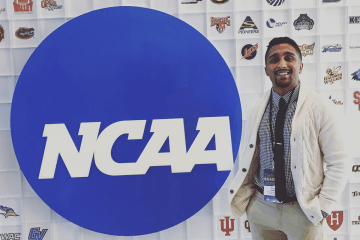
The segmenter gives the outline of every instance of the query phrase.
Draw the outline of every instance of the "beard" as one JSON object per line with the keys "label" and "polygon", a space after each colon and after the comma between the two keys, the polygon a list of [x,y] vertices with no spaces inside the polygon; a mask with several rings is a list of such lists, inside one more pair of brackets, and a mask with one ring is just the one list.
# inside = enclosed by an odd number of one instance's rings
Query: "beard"
{"label": "beard", "polygon": [[290,77],[289,81],[284,82],[284,81],[279,80],[275,79],[275,85],[280,88],[285,88],[291,85],[293,81],[292,77],[291,79]]}

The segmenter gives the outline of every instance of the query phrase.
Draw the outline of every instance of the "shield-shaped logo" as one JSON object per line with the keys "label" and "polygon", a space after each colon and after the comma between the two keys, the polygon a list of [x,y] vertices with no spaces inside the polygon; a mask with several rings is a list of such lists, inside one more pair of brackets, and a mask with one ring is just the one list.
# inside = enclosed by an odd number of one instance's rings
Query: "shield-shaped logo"
{"label": "shield-shaped logo", "polygon": [[327,222],[329,227],[334,231],[337,231],[335,230],[339,229],[343,222],[343,211],[333,211],[326,219]]}

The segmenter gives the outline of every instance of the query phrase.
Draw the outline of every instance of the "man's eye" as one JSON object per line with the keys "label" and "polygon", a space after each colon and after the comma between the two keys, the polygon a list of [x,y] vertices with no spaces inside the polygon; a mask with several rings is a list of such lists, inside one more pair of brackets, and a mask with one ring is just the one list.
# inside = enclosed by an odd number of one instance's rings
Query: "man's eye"
{"label": "man's eye", "polygon": [[275,63],[278,62],[278,58],[271,58],[270,61],[271,63]]}
{"label": "man's eye", "polygon": [[292,56],[287,56],[285,59],[288,61],[290,61],[294,59]]}

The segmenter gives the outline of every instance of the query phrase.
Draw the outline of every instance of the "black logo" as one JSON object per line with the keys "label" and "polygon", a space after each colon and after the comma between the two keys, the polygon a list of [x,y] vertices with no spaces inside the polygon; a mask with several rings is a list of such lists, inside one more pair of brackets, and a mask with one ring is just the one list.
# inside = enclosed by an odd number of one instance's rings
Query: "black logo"
{"label": "black logo", "polygon": [[360,22],[360,16],[350,16],[349,19],[349,24],[359,24]]}
{"label": "black logo", "polygon": [[223,4],[229,2],[229,0],[212,0],[210,1],[216,4]]}
{"label": "black logo", "polygon": [[340,52],[342,48],[343,47],[339,44],[335,44],[333,45],[327,45],[323,47],[323,51],[321,52]]}
{"label": "black logo", "polygon": [[351,74],[352,78],[352,80],[359,81],[360,81],[360,69],[358,69],[358,70]]}
{"label": "black logo", "polygon": [[241,53],[243,57],[242,58],[242,59],[251,60],[256,57],[258,47],[258,43],[254,44],[256,45],[248,44],[247,44],[242,48]]}
{"label": "black logo", "polygon": [[302,30],[307,29],[305,30],[310,30],[312,29],[314,25],[314,21],[306,14],[300,14],[300,16],[295,20],[293,24],[296,30]]}
{"label": "black logo", "polygon": [[[251,18],[250,16],[247,16],[241,26],[238,32],[239,33],[245,34],[250,33],[259,33],[258,27],[256,26],[254,22]],[[244,30],[248,28],[252,30]]]}
{"label": "black logo", "polygon": [[286,1],[284,0],[266,0],[268,3],[269,4],[273,6],[279,6]]}
{"label": "black logo", "polygon": [[335,2],[339,2],[341,0],[323,0],[324,3]]}
{"label": "black logo", "polygon": [[17,38],[25,40],[28,39],[32,38],[34,35],[34,28],[31,28],[21,27],[16,30],[15,35]]}

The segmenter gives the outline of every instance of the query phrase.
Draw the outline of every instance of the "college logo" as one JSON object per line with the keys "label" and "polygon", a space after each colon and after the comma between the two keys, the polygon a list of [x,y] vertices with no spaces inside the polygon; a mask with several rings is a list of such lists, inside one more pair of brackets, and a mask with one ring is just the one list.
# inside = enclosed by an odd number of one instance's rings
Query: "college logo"
{"label": "college logo", "polygon": [[229,0],[209,0],[212,2],[216,4],[223,4],[229,2]]}
{"label": "college logo", "polygon": [[359,49],[360,47],[360,46],[349,46],[350,49]]}
{"label": "college logo", "polygon": [[339,71],[341,68],[341,66],[337,66],[339,67],[328,68],[326,71],[327,76],[325,77],[324,78],[324,83],[326,84],[330,83],[331,86],[334,82],[342,79],[342,73],[339,73]]}
{"label": "college logo", "polygon": [[2,205],[0,205],[0,210],[4,211],[6,213],[0,213],[2,216],[3,214],[5,218],[9,217],[10,216],[20,216],[16,214],[13,209]]}
{"label": "college logo", "polygon": [[5,8],[0,8],[0,14],[3,12],[5,12]]}
{"label": "college logo", "polygon": [[3,27],[0,25],[0,42],[3,40],[5,36]]}
{"label": "college logo", "polygon": [[331,96],[331,94],[329,98],[329,99],[333,101],[332,102],[336,105],[343,105],[343,102],[340,100],[332,99]]}
{"label": "college logo", "polygon": [[326,219],[328,226],[334,231],[338,230],[342,224],[343,222],[343,211],[333,211]]}
{"label": "college logo", "polygon": [[357,221],[352,221],[352,225],[360,225],[360,216],[359,216]]}
{"label": "college logo", "polygon": [[300,16],[295,20],[293,24],[296,30],[310,30],[312,29],[314,25],[314,21],[306,14],[300,14]]}
{"label": "college logo", "polygon": [[[356,101],[354,100],[355,105],[356,104],[360,104],[360,93],[359,91],[355,91],[354,94],[354,98],[358,100]],[[352,172],[359,172],[360,170],[360,165],[353,165],[352,170]],[[360,110],[360,105],[359,107],[359,112]]]}
{"label": "college logo", "polygon": [[[123,7],[119,8],[107,8],[87,13],[56,30],[40,44],[22,70],[13,99],[11,113],[12,140],[18,161],[27,180],[37,194],[56,212],[73,223],[90,230],[113,235],[131,236],[153,233],[172,227],[189,218],[202,208],[214,197],[228,177],[239,147],[241,131],[241,107],[237,87],[227,64],[218,52],[203,35],[179,19],[161,12],[143,8]],[[95,36],[83,41],[88,31],[82,27],[85,20],[88,25],[102,25]],[[126,21],[130,30],[142,27],[142,31],[134,31],[124,36],[121,31],[113,31],[117,24]],[[54,64],[65,64],[66,71],[55,72],[50,68],[43,67],[50,62]],[[176,30],[157,28],[158,21],[177,26]],[[95,205],[111,209],[111,217],[107,211],[92,212]],[[119,46],[115,48],[105,42],[117,38]],[[98,45],[103,43],[89,54],[81,54]],[[31,117],[24,119],[24,114],[31,110]],[[40,230],[34,229],[34,236],[41,236]],[[192,41],[183,41],[183,36],[190,37]],[[58,51],[54,53],[47,50],[55,47]],[[68,32],[72,33],[71,38],[65,37]],[[147,51],[138,51],[147,46]],[[198,62],[194,66],[189,61]],[[64,199],[64,190],[68,193]]]}
{"label": "college logo", "polygon": [[[355,91],[353,95],[353,96],[355,100],[353,102],[359,106],[359,112],[360,110],[360,93],[359,91]],[[354,165],[352,169],[353,172],[357,172],[360,171],[360,165]]]}
{"label": "college logo", "polygon": [[272,5],[273,6],[279,6],[286,1],[284,0],[266,0],[268,4]]}
{"label": "college logo", "polygon": [[356,191],[354,192],[352,192],[352,196],[355,197],[360,196],[360,192]]}
{"label": "college logo", "polygon": [[300,46],[299,47],[300,50],[303,57],[308,56],[306,55],[311,55],[311,57],[314,53],[315,41],[314,43],[310,45],[304,44]]}
{"label": "college logo", "polygon": [[40,231],[40,227],[34,227],[36,228],[31,228],[29,233],[28,240],[41,240],[43,239],[45,235],[48,230],[49,229],[44,229]]}
{"label": "college logo", "polygon": [[250,225],[248,220],[247,219],[244,223],[244,227],[247,231],[249,234],[251,232]]}
{"label": "college logo", "polygon": [[195,4],[199,2],[199,1],[203,1],[201,0],[182,0],[181,3],[182,4]]}
{"label": "college logo", "polygon": [[352,78],[352,80],[359,81],[360,81],[360,69],[358,69],[358,70],[354,72],[351,74]]}
{"label": "college logo", "polygon": [[242,59],[251,60],[257,55],[258,43],[254,44],[256,45],[248,44],[246,45],[242,48],[241,53],[243,57],[242,56],[241,61]]}
{"label": "college logo", "polygon": [[0,232],[0,239],[3,240],[20,240],[21,233],[5,233],[1,234]]}
{"label": "college logo", "polygon": [[335,2],[339,2],[341,0],[323,0],[324,3]]}
{"label": "college logo", "polygon": [[327,45],[322,47],[323,49],[322,53],[323,52],[341,52],[342,46],[339,44],[335,44],[333,45]]}
{"label": "college logo", "polygon": [[56,1],[52,0],[42,0],[41,3],[41,7],[50,11],[53,11],[55,9],[61,9],[62,7],[62,5],[57,5]]}
{"label": "college logo", "polygon": [[267,20],[266,25],[270,28],[279,27],[283,27],[281,26],[288,23],[286,22],[276,22],[273,18],[269,18],[271,19]]}
{"label": "college logo", "polygon": [[211,27],[216,26],[216,30],[220,33],[222,33],[225,29],[226,25],[229,26],[230,26],[230,17],[228,16],[229,17],[221,18],[217,18],[211,17]]}
{"label": "college logo", "polygon": [[359,24],[360,22],[360,16],[350,16],[349,19],[349,24]]}
{"label": "college logo", "polygon": [[31,28],[21,27],[16,30],[15,35],[17,38],[25,40],[34,37],[34,28]]}
{"label": "college logo", "polygon": [[14,8],[14,12],[17,13],[32,13],[33,9],[33,1],[31,0],[14,0],[13,4]]}
{"label": "college logo", "polygon": [[[256,26],[254,22],[251,18],[250,16],[247,16],[243,22],[238,32],[239,33],[245,34],[250,33],[259,33],[258,27]],[[250,30],[244,30],[246,29],[252,29]]]}
{"label": "college logo", "polygon": [[223,218],[226,218],[224,219],[220,219],[221,225],[221,231],[225,233],[225,236],[230,236],[230,232],[234,231],[234,229],[235,223],[234,225],[235,219],[231,219],[229,218],[231,217],[227,216]]}

